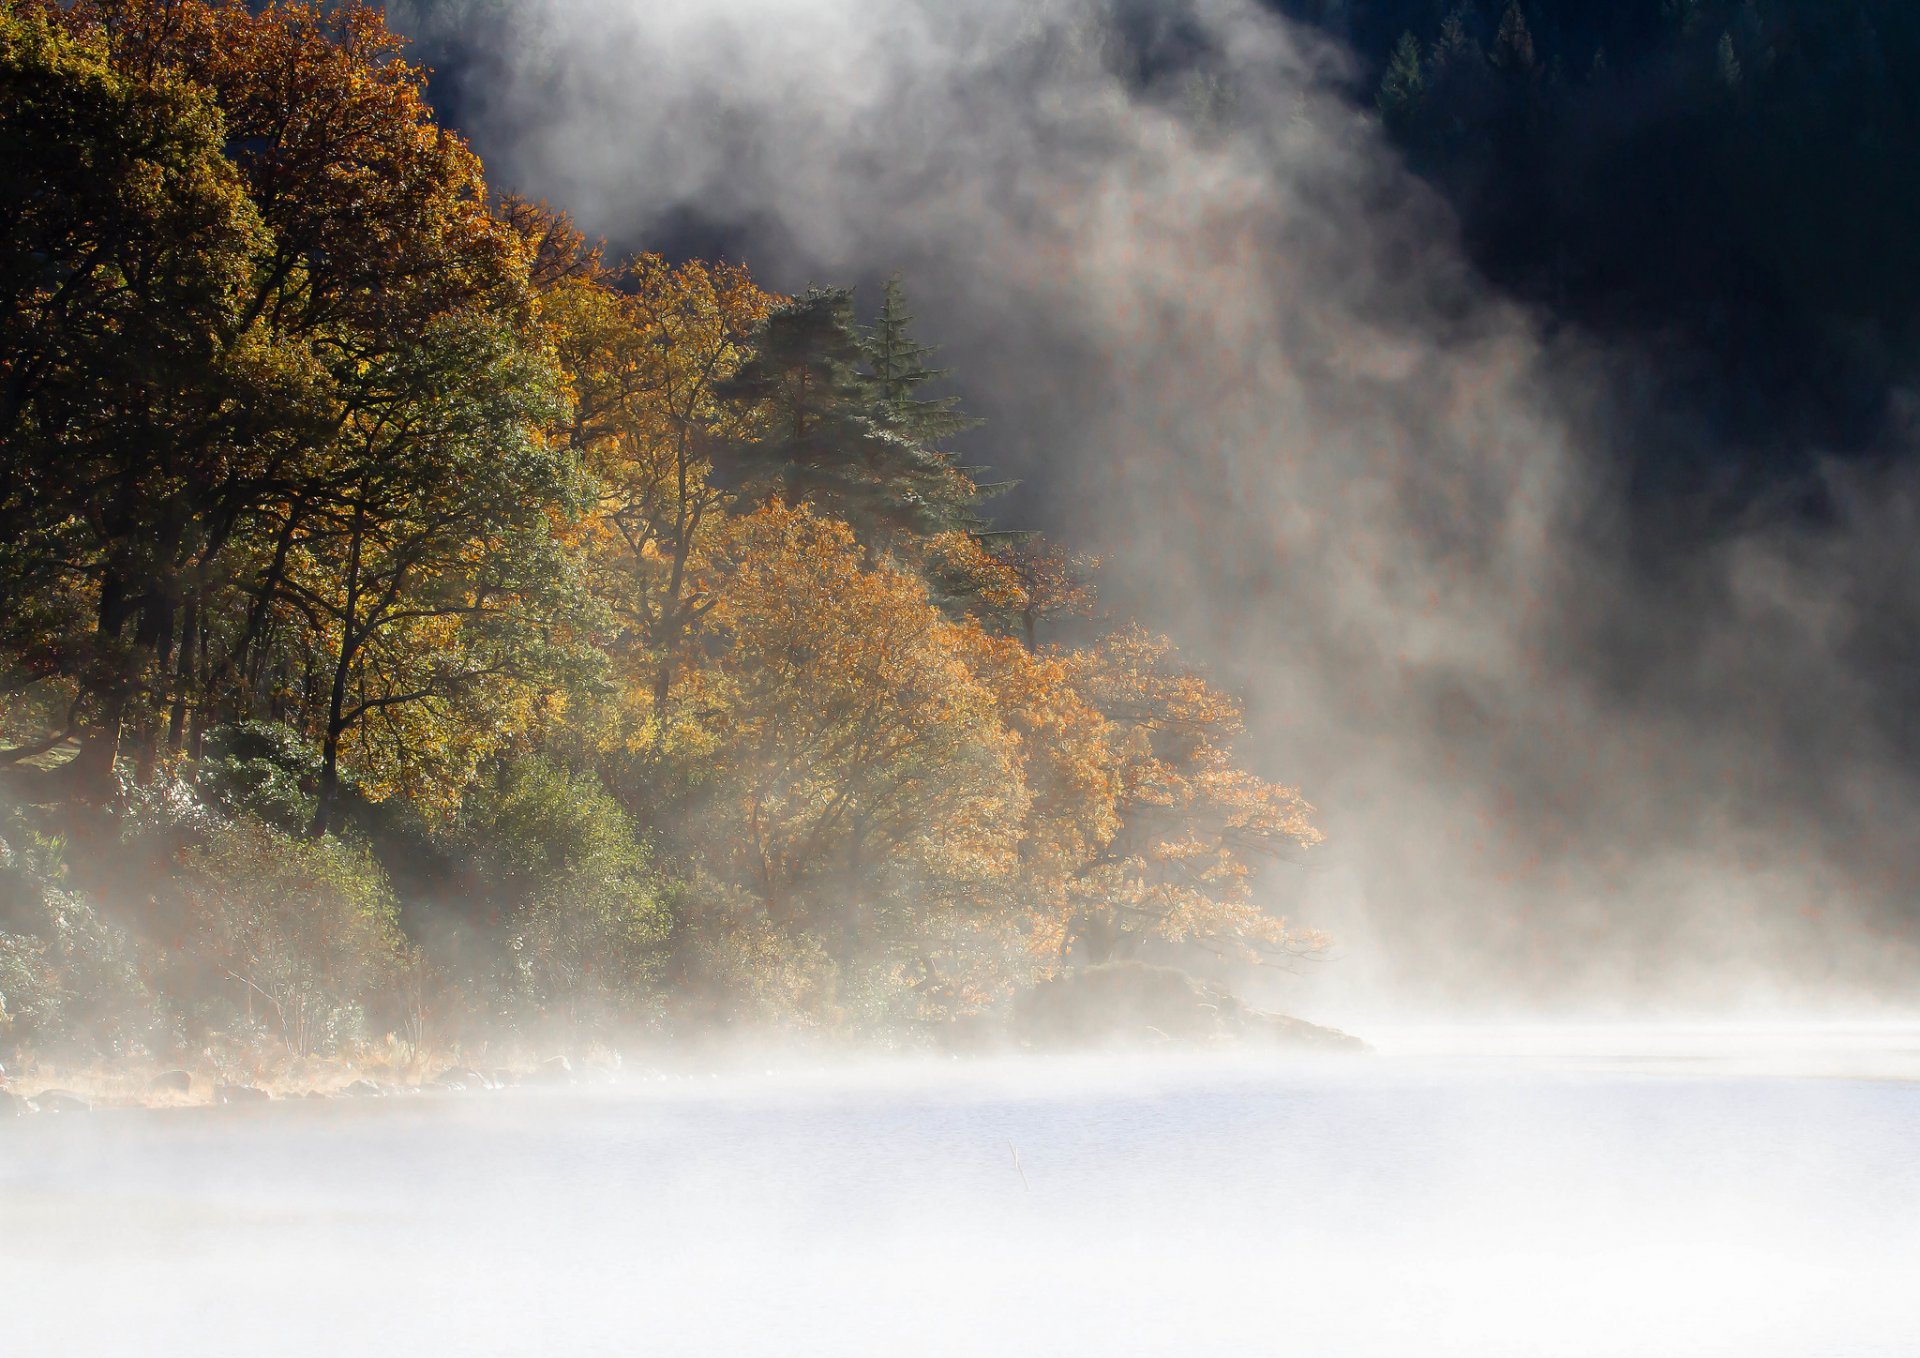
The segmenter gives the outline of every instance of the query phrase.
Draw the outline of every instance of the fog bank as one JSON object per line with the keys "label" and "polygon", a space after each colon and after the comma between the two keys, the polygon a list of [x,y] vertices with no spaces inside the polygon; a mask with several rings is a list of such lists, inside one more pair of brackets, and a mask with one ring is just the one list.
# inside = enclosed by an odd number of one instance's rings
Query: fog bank
{"label": "fog bank", "polygon": [[541,0],[505,12],[395,4],[394,25],[462,62],[454,115],[501,182],[571,209],[586,228],[632,246],[722,247],[781,290],[904,273],[922,324],[987,425],[966,453],[1025,483],[1001,513],[1107,558],[1107,601],[1171,632],[1248,699],[1252,763],[1312,798],[1331,840],[1310,866],[1270,874],[1275,908],[1342,939],[1336,960],[1275,993],[1345,1014],[1433,1005],[1870,1006],[1895,999],[1916,957],[1912,685],[1916,489],[1897,473],[1832,472],[1821,517],[1787,503],[1712,541],[1665,541],[1616,475],[1646,359],[1604,349],[1496,296],[1465,266],[1444,206],[1398,164],[1369,114],[1350,100],[1342,51],[1243,2],[1106,6],[1062,0],[864,5],[845,0]]}

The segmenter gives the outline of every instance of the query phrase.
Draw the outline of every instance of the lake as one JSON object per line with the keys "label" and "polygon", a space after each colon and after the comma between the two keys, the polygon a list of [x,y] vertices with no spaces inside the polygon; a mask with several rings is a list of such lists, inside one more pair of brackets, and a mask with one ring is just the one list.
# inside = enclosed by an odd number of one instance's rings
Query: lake
{"label": "lake", "polygon": [[623,1081],[619,1086],[19,1120],[0,1127],[0,1352],[63,1355],[784,1355],[1263,1355],[1515,1358],[1802,1358],[1920,1354],[1920,1027],[1862,1025],[1409,1028],[1373,1031],[1377,1055],[1290,1061],[1248,1054],[871,1064]]}

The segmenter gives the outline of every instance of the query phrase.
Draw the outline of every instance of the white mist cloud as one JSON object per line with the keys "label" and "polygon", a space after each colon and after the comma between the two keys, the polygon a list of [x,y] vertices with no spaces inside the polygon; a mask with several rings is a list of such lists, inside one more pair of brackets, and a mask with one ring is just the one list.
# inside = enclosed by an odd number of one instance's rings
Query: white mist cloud
{"label": "white mist cloud", "polygon": [[[1249,697],[1256,762],[1319,802],[1333,838],[1323,868],[1275,875],[1276,901],[1349,940],[1328,992],[1593,999],[1618,985],[1715,1001],[1846,989],[1876,980],[1906,941],[1894,936],[1914,793],[1876,736],[1886,658],[1860,652],[1911,597],[1901,572],[1914,501],[1896,492],[1862,496],[1821,532],[1778,519],[1678,563],[1641,564],[1607,448],[1627,356],[1601,353],[1488,292],[1464,261],[1448,215],[1347,95],[1343,53],[1241,0],[1136,8],[1130,23],[1186,54],[1180,71],[1124,70],[1105,6],[1067,1],[543,0],[520,10],[461,116],[499,181],[570,207],[589,229],[632,241],[677,215],[727,227],[765,283],[787,289],[903,271],[926,328],[993,423],[973,454],[1030,482],[1021,507],[1112,561],[1109,602],[1172,631]],[[396,9],[397,27],[432,33],[431,16]]]}

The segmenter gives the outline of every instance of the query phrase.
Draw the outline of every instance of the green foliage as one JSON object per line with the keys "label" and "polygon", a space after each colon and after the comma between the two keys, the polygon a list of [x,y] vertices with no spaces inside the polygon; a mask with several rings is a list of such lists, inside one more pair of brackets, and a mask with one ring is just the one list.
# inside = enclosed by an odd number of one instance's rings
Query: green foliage
{"label": "green foliage", "polygon": [[635,1019],[668,928],[659,881],[632,821],[592,773],[575,773],[547,759],[527,758],[500,763],[466,797],[456,835],[463,855],[507,921],[507,1000],[521,1023],[557,1022],[574,1029],[603,1028],[621,1019]]}
{"label": "green foliage", "polygon": [[188,945],[225,982],[225,994],[235,1008],[266,1025],[294,1056],[332,1050],[344,1041],[363,1036],[366,1007],[397,979],[404,959],[395,902],[386,878],[366,850],[331,839],[304,839],[256,822],[241,821],[219,829],[186,856],[179,886],[187,901]]}
{"label": "green foliage", "polygon": [[204,756],[195,765],[195,785],[211,810],[227,819],[252,819],[287,832],[305,826],[311,814],[312,791],[321,761],[316,747],[286,723],[247,721],[221,726],[208,735]]}
{"label": "green foliage", "polygon": [[813,289],[771,313],[755,342],[754,353],[722,390],[723,397],[761,410],[758,436],[738,446],[735,454],[749,481],[765,494],[817,504],[852,523],[870,547],[965,526],[974,487],[949,458],[916,442],[912,425],[921,420],[939,424],[957,418],[951,410],[927,409],[909,395],[921,379],[918,358],[902,329],[886,342],[891,387],[860,370],[868,354],[854,319],[851,292],[845,289]]}
{"label": "green foliage", "polygon": [[1395,47],[1376,99],[1377,106],[1388,119],[1399,119],[1409,115],[1418,107],[1425,93],[1425,75],[1419,42],[1410,31],[1404,33]]}
{"label": "green foliage", "polygon": [[87,1057],[139,1055],[162,1047],[171,1035],[163,1013],[141,976],[149,960],[126,930],[103,919],[93,905],[66,884],[66,845],[9,814],[0,828],[0,1009],[7,1017],[2,1031],[10,1042],[50,1053]]}

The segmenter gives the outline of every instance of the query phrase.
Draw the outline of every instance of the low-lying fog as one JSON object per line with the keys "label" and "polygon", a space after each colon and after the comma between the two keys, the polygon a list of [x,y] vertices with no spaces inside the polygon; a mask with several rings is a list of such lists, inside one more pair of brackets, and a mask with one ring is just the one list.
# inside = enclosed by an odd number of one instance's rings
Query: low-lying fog
{"label": "low-lying fog", "polygon": [[1910,1354],[1920,1318],[1911,1265],[1920,1255],[1920,1025],[1410,1029],[1380,1033],[1376,1055],[1286,1063],[1243,1056],[958,1062],[627,1079],[573,1090],[21,1119],[0,1134],[0,1316],[10,1353],[179,1355],[1020,1354],[1604,1355],[1608,1358]]}

